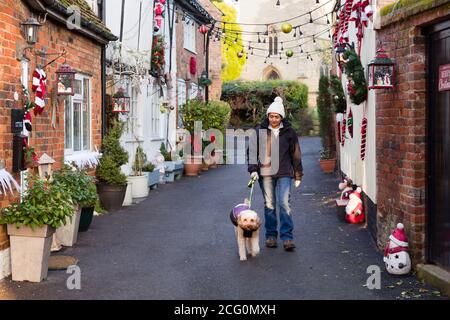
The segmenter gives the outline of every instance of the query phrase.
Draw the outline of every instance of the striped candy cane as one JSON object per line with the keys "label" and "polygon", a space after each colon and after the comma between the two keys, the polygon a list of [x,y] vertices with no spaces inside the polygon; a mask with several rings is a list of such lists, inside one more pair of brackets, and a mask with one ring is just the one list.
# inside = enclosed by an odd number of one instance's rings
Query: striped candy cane
{"label": "striped candy cane", "polygon": [[363,160],[363,162],[365,158],[366,144],[367,126],[367,119],[365,116],[362,120],[361,131],[361,153],[360,151],[361,160]]}
{"label": "striped candy cane", "polygon": [[346,126],[346,119],[344,118],[342,122],[342,136],[341,145],[344,146],[345,142]]}

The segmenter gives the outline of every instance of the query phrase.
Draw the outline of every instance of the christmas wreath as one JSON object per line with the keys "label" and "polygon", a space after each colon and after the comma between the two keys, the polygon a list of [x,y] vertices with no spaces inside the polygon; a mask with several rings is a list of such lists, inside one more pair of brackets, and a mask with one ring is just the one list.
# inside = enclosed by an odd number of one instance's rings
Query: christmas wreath
{"label": "christmas wreath", "polygon": [[351,100],[354,104],[359,105],[367,99],[367,95],[368,91],[363,67],[361,61],[354,48],[353,47],[346,50],[344,54],[344,59],[346,60],[345,67],[345,72],[347,76],[348,80],[348,85],[347,89]]}
{"label": "christmas wreath", "polygon": [[164,72],[165,58],[164,48],[165,44],[163,38],[159,36],[155,36],[153,39],[152,53],[151,62],[151,75],[157,77],[163,75]]}

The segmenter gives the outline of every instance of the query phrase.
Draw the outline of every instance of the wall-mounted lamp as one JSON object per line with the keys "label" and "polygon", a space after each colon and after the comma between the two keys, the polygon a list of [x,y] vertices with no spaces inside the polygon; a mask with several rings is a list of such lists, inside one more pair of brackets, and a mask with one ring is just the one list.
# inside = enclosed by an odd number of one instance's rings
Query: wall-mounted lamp
{"label": "wall-mounted lamp", "polygon": [[23,36],[26,40],[29,45],[33,45],[37,42],[37,38],[39,27],[41,27],[41,24],[36,18],[32,17],[21,23],[22,33]]}

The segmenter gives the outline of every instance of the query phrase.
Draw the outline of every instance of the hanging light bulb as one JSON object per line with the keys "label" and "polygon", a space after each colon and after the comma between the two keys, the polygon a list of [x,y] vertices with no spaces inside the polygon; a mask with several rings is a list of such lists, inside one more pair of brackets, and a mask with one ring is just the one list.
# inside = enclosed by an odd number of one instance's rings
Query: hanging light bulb
{"label": "hanging light bulb", "polygon": [[182,21],[185,22],[186,18],[184,13],[183,12]]}
{"label": "hanging light bulb", "polygon": [[283,42],[281,42],[281,51],[285,50],[284,49]]}
{"label": "hanging light bulb", "polygon": [[280,6],[280,0],[278,0],[276,4],[276,6]]}
{"label": "hanging light bulb", "polygon": [[293,37],[295,38],[297,35],[297,28],[294,28],[294,33]]}
{"label": "hanging light bulb", "polygon": [[289,59],[287,59],[286,64],[289,64]]}
{"label": "hanging light bulb", "polygon": [[316,43],[315,36],[313,34],[313,43]]}
{"label": "hanging light bulb", "polygon": [[319,4],[320,3],[319,0],[316,0],[316,4]]}
{"label": "hanging light bulb", "polygon": [[267,62],[267,57],[264,62],[265,65]]}
{"label": "hanging light bulb", "polygon": [[301,52],[301,53],[305,53],[304,52],[301,45],[300,44]]}
{"label": "hanging light bulb", "polygon": [[303,34],[303,33],[300,28],[299,26],[299,36],[302,36]]}
{"label": "hanging light bulb", "polygon": [[312,15],[310,11],[309,13],[310,17],[310,23],[313,23]]}
{"label": "hanging light bulb", "polygon": [[263,42],[265,45],[266,42],[266,38],[263,38]]}
{"label": "hanging light bulb", "polygon": [[328,18],[328,15],[326,15],[327,23],[329,26],[330,22]]}
{"label": "hanging light bulb", "polygon": [[258,32],[258,43],[261,43],[260,34]]}

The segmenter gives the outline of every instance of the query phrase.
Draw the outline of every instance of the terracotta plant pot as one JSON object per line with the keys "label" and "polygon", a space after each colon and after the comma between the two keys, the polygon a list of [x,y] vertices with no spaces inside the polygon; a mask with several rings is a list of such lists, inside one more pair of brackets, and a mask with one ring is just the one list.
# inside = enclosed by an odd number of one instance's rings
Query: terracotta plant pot
{"label": "terracotta plant pot", "polygon": [[328,173],[333,173],[335,169],[336,163],[336,159],[329,159],[325,160],[320,160],[320,165],[323,171],[323,172]]}
{"label": "terracotta plant pot", "polygon": [[202,158],[190,157],[192,158],[187,158],[184,167],[184,171],[186,176],[197,176],[201,170],[202,166]]}

